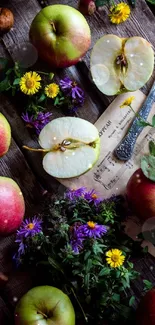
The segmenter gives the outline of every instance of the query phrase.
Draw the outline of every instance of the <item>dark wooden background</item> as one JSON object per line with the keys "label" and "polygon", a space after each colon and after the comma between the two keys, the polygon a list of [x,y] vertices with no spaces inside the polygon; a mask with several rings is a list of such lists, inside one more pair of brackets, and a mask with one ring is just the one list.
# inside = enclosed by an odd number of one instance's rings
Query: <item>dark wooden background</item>
{"label": "dark wooden background", "polygon": [[[0,110],[6,117],[10,123],[12,128],[12,142],[9,152],[4,157],[0,159],[0,175],[4,175],[13,178],[20,186],[24,195],[26,206],[26,217],[30,216],[34,214],[41,199],[42,199],[44,190],[48,190],[53,193],[57,192],[62,193],[64,189],[58,182],[44,172],[41,163],[41,157],[39,154],[25,151],[21,148],[24,144],[37,147],[37,139],[30,130],[25,128],[24,124],[20,116],[21,114],[23,103],[13,98],[2,95],[0,97]],[[87,95],[84,107],[79,110],[77,115],[94,123],[114,98],[105,96],[98,91],[90,79],[89,66],[90,52],[97,39],[108,32],[122,36],[133,36],[138,35],[147,39],[155,48],[155,18],[153,13],[154,7],[150,5],[151,11],[144,0],[137,0],[136,8],[132,10],[130,19],[121,25],[111,25],[108,18],[108,9],[105,5],[103,10],[96,12],[92,17],[88,17],[87,20],[90,26],[92,35],[92,43],[90,49],[84,58],[75,66],[57,72],[57,79],[67,75],[76,80],[85,91]],[[14,245],[14,234],[5,238],[0,238],[0,272],[4,272],[8,277],[8,282],[4,285],[0,285],[0,325],[9,325],[13,324],[13,313],[15,305],[20,298],[33,284],[33,277],[25,272],[16,271],[13,267],[11,259]],[[7,57],[13,57],[15,47],[24,42],[28,41],[29,27],[35,15],[46,5],[58,3],[67,4],[77,8],[78,0],[49,0],[45,1],[29,0],[0,0],[0,6],[7,7],[13,11],[15,18],[15,23],[11,31],[4,36],[1,40],[0,47],[0,56]],[[149,255],[142,259],[135,260],[135,266],[137,270],[141,272],[142,278],[147,278],[155,283],[155,259]],[[133,292],[139,301],[141,294],[141,281],[137,281],[132,288]],[[53,118],[64,115],[63,111],[58,111],[52,107]],[[155,74],[142,90],[147,94]],[[48,69],[42,62],[38,61],[37,67]]]}

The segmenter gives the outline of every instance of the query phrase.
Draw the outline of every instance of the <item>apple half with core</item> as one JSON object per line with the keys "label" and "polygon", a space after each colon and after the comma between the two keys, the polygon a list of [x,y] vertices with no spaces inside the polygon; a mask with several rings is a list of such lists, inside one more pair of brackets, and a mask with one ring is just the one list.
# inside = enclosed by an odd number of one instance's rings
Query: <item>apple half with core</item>
{"label": "apple half with core", "polygon": [[1,112],[0,115],[0,157],[1,157],[5,154],[6,154],[9,148],[11,140],[11,129],[10,125],[5,117]]}
{"label": "apple half with core", "polygon": [[23,219],[25,211],[25,204],[23,196],[21,191],[19,187],[15,181],[13,179],[1,176],[0,177],[0,235],[7,235],[17,230],[21,223]]}
{"label": "apple half with core", "polygon": [[60,290],[54,287],[50,286],[40,286],[32,289],[27,292],[21,299],[18,303],[15,310],[15,325],[75,325],[75,314],[74,309],[69,297]]}
{"label": "apple half with core", "polygon": [[148,81],[152,74],[154,67],[154,52],[149,42],[143,38],[138,36],[127,38],[121,38],[115,35],[111,34],[107,34],[100,38],[96,43],[93,48],[91,55],[91,59],[90,68],[93,81],[101,92],[107,95],[113,95],[127,91],[135,91],[141,88]]}
{"label": "apple half with core", "polygon": [[43,159],[43,167],[48,174],[57,178],[70,178],[78,176],[85,173],[90,169],[91,169],[98,159],[100,151],[100,142],[99,133],[96,127],[91,123],[83,119],[75,117],[62,117],[53,120],[44,127],[40,133],[39,138],[39,144],[44,149],[34,149],[24,146],[25,149],[36,151],[42,151],[46,154]]}
{"label": "apple half with core", "polygon": [[45,7],[38,13],[32,22],[29,35],[31,41],[38,51],[39,56],[51,66],[54,68],[61,68],[68,67],[77,63],[84,55],[87,51],[90,45],[91,41],[91,35],[89,26],[84,16],[77,10],[67,5],[58,4]]}

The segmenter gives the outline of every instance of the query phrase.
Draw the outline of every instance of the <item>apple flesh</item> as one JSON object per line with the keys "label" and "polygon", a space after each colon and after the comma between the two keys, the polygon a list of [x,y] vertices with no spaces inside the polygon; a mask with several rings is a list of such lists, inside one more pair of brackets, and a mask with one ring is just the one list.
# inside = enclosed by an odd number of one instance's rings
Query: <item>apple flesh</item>
{"label": "apple flesh", "polygon": [[137,309],[137,313],[136,324],[139,325],[154,325],[155,323],[155,289],[151,289],[153,290],[148,291],[145,295],[140,302],[140,303]]}
{"label": "apple flesh", "polygon": [[133,174],[129,180],[127,184],[126,190],[127,198],[129,202],[129,203],[138,217],[144,221],[152,217],[155,217],[155,182],[152,181],[146,177],[143,173],[141,169],[137,169]]}
{"label": "apple flesh", "polygon": [[86,20],[82,14],[77,10],[69,6],[60,4],[58,5],[54,5],[48,6],[43,9],[37,14],[32,23],[30,30],[30,39],[31,41],[38,51],[39,56],[51,66],[55,68],[61,68],[68,67],[77,63],[84,55],[88,49],[90,45],[91,39],[90,29]]}
{"label": "apple flesh", "polygon": [[47,173],[57,178],[69,178],[78,176],[82,174],[91,169],[98,159],[100,151],[100,142],[99,133],[96,127],[92,124],[86,120],[74,117],[63,117],[55,119],[47,124],[42,130],[39,136],[39,143],[42,148],[47,152],[43,159],[43,167]]}
{"label": "apple flesh", "polygon": [[17,230],[21,223],[23,219],[25,211],[25,204],[23,196],[21,191],[19,187],[15,181],[13,179],[1,176],[0,177],[0,235],[7,235]]}
{"label": "apple flesh", "polygon": [[68,296],[58,289],[54,287],[48,286],[39,286],[41,287],[36,287],[27,292],[21,299],[18,303],[15,310],[15,325],[71,325],[75,325],[75,315],[73,306]]}
{"label": "apple flesh", "polygon": [[1,112],[0,115],[0,140],[1,138],[0,143],[0,157],[1,157],[6,154],[9,148],[11,140],[11,130],[10,125],[5,117]]}
{"label": "apple flesh", "polygon": [[148,81],[152,74],[154,67],[154,53],[150,43],[143,38],[138,36],[127,38],[121,38],[115,35],[107,34],[100,38],[94,46],[91,55],[91,63],[90,68],[93,81],[101,92],[107,95],[114,95],[122,92],[129,91],[135,91],[141,88]]}

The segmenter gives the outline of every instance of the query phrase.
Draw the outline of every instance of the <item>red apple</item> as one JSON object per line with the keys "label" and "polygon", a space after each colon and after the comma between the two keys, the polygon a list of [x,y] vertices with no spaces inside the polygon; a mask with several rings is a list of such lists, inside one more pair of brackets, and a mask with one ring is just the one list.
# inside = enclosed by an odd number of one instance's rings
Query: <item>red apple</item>
{"label": "red apple", "polygon": [[23,219],[25,211],[25,204],[23,196],[21,191],[19,187],[15,181],[13,179],[1,176],[0,177],[0,235],[7,235],[13,232],[18,229]]}
{"label": "red apple", "polygon": [[54,5],[48,6],[44,8],[37,14],[32,23],[30,30],[30,39],[31,41],[38,51],[39,56],[51,66],[55,68],[62,68],[70,66],[76,64],[84,55],[88,49],[90,45],[91,39],[90,29],[86,20],[82,14],[77,10],[69,6],[60,4],[58,5]]}
{"label": "red apple", "polygon": [[133,174],[129,180],[126,188],[127,198],[129,202],[129,203],[138,217],[139,217],[144,221],[152,217],[155,217],[155,182],[152,181],[146,177],[143,173],[141,169],[137,169]]}
{"label": "red apple", "polygon": [[3,34],[9,31],[12,27],[14,23],[14,18],[13,14],[10,9],[4,8],[0,8],[0,34]]}
{"label": "red apple", "polygon": [[9,148],[11,140],[11,130],[10,125],[7,120],[4,116],[4,115],[0,113],[0,140],[1,138],[0,143],[0,157],[1,157],[5,154],[6,154]]}
{"label": "red apple", "polygon": [[94,1],[92,0],[80,0],[79,2],[79,6],[78,8],[80,12],[84,15],[92,15],[96,10],[96,6]]}
{"label": "red apple", "polygon": [[137,314],[136,325],[155,325],[155,289],[151,289],[153,290],[148,291],[144,297],[142,299],[137,309]]}

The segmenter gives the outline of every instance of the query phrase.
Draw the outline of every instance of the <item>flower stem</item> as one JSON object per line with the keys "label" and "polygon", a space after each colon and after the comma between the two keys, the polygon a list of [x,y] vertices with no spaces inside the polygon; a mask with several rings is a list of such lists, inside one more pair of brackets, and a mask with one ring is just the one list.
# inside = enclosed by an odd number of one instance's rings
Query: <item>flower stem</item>
{"label": "flower stem", "polygon": [[87,316],[86,316],[82,306],[80,302],[75,293],[73,288],[71,288],[71,290],[80,308],[84,317],[85,321],[88,322],[88,320]]}

